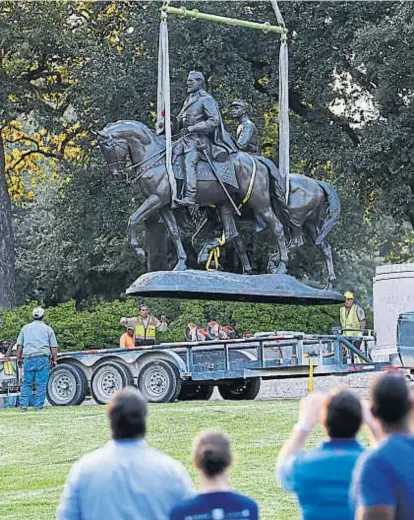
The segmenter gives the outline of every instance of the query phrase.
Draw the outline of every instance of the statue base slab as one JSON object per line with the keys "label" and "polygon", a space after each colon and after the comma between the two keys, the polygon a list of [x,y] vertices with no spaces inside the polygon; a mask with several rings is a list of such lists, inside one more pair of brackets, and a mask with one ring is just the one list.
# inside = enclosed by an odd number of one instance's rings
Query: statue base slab
{"label": "statue base slab", "polygon": [[145,296],[190,299],[240,301],[252,302],[313,305],[340,303],[344,301],[343,295],[335,291],[317,289],[310,287],[291,276],[282,274],[242,275],[233,273],[213,271],[189,270],[185,271],[166,271],[150,272],[141,276],[126,290],[126,294]]}

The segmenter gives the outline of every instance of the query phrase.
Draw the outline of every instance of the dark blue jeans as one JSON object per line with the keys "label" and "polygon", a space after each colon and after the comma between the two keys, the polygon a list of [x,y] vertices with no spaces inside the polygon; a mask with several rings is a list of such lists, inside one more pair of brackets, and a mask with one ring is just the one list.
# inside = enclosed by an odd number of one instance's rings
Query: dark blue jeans
{"label": "dark blue jeans", "polygon": [[29,401],[32,391],[33,383],[36,382],[35,407],[37,409],[43,409],[46,395],[46,389],[49,376],[50,365],[49,362],[49,358],[45,356],[37,356],[39,357],[28,358],[24,359],[23,370],[24,368],[23,384],[20,397],[20,408],[27,408],[29,405]]}

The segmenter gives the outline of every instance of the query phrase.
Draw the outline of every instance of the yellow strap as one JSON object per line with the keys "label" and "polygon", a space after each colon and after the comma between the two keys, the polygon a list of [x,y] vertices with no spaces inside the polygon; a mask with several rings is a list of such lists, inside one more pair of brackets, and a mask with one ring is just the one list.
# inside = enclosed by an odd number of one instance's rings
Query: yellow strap
{"label": "yellow strap", "polygon": [[253,169],[251,178],[249,186],[246,194],[242,202],[238,207],[239,210],[247,203],[251,196],[256,175],[256,163],[253,157],[250,156],[251,159],[253,163]]}
{"label": "yellow strap", "polygon": [[[219,266],[220,248],[224,246],[226,241],[224,230],[221,237],[222,238],[216,238],[216,241],[217,239],[219,245],[215,246],[209,253],[208,259],[206,263],[206,270],[209,271],[218,270]],[[215,267],[211,269],[211,264],[213,260],[214,262]]]}
{"label": "yellow strap", "polygon": [[[217,238],[219,245],[213,248],[209,253],[208,259],[206,263],[206,271],[218,270],[219,268],[220,247],[224,247],[226,240],[224,230],[221,237],[222,238]],[[248,189],[244,198],[238,207],[239,210],[247,203],[251,196],[253,188],[256,175],[256,163],[253,157],[250,156],[253,164],[253,168],[251,177]],[[215,268],[210,267],[213,260],[214,260]]]}

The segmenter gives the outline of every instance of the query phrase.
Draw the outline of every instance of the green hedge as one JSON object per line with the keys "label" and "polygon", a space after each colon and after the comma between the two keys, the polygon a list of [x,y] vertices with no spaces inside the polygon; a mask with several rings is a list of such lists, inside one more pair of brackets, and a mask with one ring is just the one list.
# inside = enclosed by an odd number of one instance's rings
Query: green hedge
{"label": "green hedge", "polygon": [[[339,305],[313,306],[306,306],[219,302],[160,299],[148,299],[145,303],[149,306],[150,312],[158,317],[162,314],[166,315],[170,323],[169,331],[158,335],[159,341],[182,341],[184,337],[184,330],[187,323],[193,322],[203,328],[209,320],[215,320],[222,324],[231,324],[240,336],[245,331],[253,332],[279,330],[289,330],[310,333],[330,333],[331,327],[339,324]],[[133,316],[137,314],[137,302],[132,298],[128,298],[124,301],[117,300],[110,302],[101,300],[93,302],[88,308],[77,310],[73,300],[46,309],[45,321],[55,329],[60,350],[80,350],[92,348],[109,348],[117,346],[123,330],[119,323],[121,316]],[[0,340],[12,340],[17,338],[20,328],[31,320],[31,311],[38,304],[34,302],[12,310],[0,312]],[[368,326],[372,328],[372,315],[367,314]]]}

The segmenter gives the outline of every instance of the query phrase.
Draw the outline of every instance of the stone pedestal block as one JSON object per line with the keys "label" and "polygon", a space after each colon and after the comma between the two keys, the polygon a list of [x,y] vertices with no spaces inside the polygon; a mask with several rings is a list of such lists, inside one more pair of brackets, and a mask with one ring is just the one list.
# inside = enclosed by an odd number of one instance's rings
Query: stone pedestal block
{"label": "stone pedestal block", "polygon": [[380,266],[376,268],[376,275],[373,280],[374,323],[374,327],[377,332],[377,348],[390,348],[394,349],[396,346],[396,336],[397,320],[400,313],[408,311],[414,311],[414,263],[408,264],[392,264]]}

